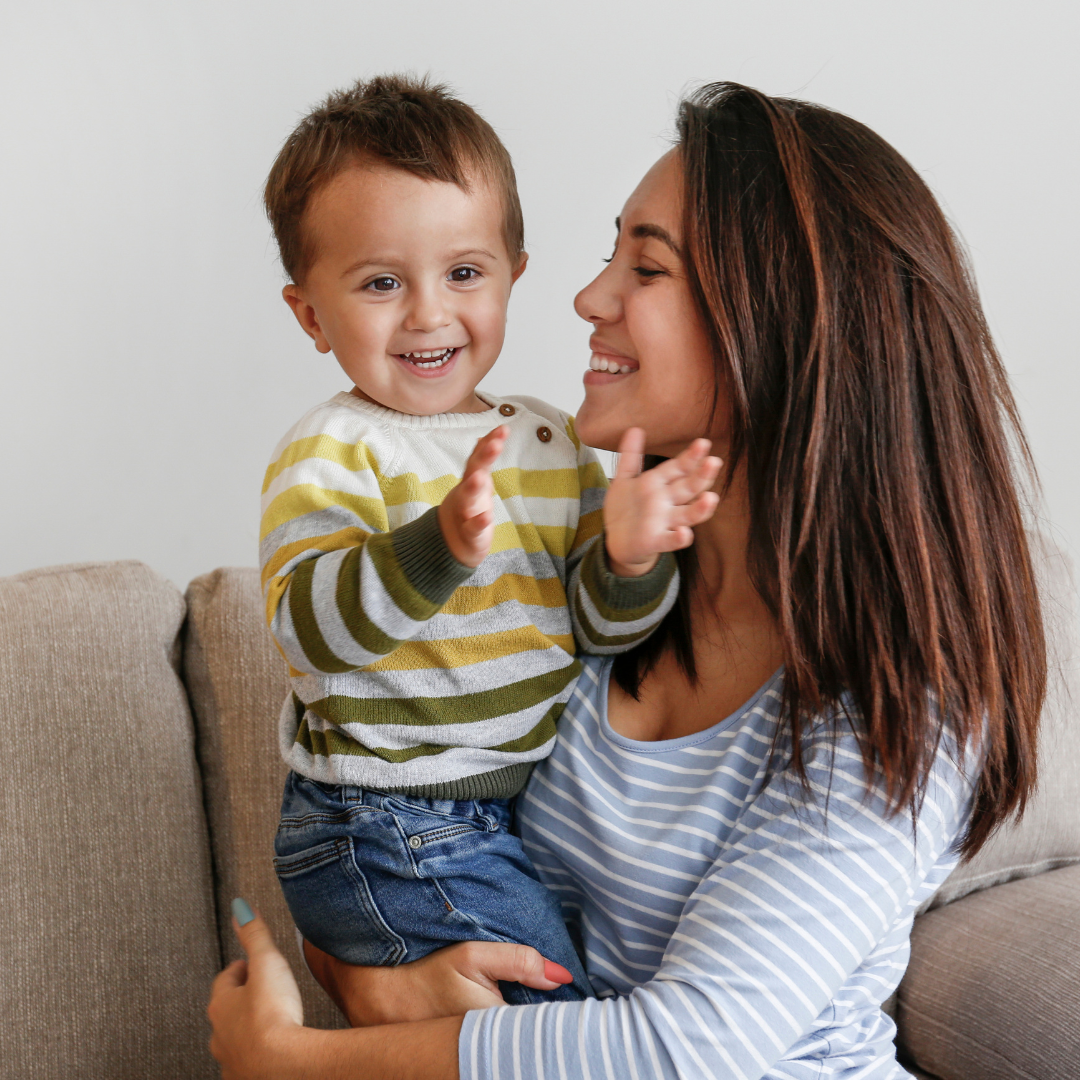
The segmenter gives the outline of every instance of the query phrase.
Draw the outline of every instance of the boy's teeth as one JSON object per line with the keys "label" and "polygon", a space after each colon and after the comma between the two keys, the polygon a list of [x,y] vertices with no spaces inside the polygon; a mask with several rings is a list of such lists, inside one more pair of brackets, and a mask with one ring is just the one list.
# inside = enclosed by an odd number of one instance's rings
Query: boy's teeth
{"label": "boy's teeth", "polygon": [[[446,349],[438,350],[409,352],[402,354],[403,358],[412,362],[418,367],[430,368],[442,366],[456,350],[456,346]],[[423,360],[430,361],[423,364]]]}

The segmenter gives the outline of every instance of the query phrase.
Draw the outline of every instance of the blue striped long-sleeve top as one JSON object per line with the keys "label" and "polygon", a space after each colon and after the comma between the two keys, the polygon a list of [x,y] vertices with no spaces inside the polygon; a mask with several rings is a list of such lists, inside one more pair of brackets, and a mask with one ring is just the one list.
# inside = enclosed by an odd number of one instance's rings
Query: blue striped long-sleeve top
{"label": "blue striped long-sleeve top", "polygon": [[915,829],[909,812],[888,817],[878,781],[868,781],[854,736],[822,722],[804,743],[810,794],[795,776],[782,739],[770,758],[778,722],[782,673],[777,673],[744,707],[709,729],[674,741],[640,742],[617,735],[606,720],[610,660],[586,657],[577,688],[562,718],[555,751],[537,766],[519,802],[520,833],[542,879],[559,894],[568,920],[580,933],[596,1000],[477,1010],[466,1016],[458,1048],[462,1080],[636,1080],[678,1078],[894,1080],[909,1075],[895,1061],[893,1021],[879,1009],[907,968],[912,917],[957,863],[956,845],[972,810],[972,786],[951,750],[943,746],[934,765]]}

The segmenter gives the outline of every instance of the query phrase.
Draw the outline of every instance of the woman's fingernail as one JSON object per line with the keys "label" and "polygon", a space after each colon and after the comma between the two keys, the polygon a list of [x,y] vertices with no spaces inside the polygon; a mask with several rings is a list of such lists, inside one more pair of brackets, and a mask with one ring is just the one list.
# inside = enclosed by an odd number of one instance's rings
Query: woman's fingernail
{"label": "woman's fingernail", "polygon": [[253,920],[255,916],[253,911],[248,903],[243,898],[235,898],[232,902],[231,908],[233,916],[241,927]]}
{"label": "woman's fingernail", "polygon": [[549,960],[545,960],[544,974],[547,980],[561,984],[570,984],[573,980],[573,976],[567,969],[560,965]]}

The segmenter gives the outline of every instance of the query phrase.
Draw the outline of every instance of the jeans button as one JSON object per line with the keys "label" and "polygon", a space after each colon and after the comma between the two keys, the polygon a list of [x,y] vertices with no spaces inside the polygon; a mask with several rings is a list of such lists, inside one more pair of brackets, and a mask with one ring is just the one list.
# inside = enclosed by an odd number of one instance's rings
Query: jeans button
{"label": "jeans button", "polygon": [[418,836],[411,836],[408,841],[409,846],[414,849],[418,849],[422,844],[422,839]]}

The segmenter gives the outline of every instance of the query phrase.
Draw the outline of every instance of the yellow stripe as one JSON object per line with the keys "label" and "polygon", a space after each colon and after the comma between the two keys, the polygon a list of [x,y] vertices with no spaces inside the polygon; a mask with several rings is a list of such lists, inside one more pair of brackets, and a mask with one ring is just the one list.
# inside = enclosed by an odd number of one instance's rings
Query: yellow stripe
{"label": "yellow stripe", "polygon": [[514,549],[521,549],[528,553],[546,551],[557,557],[565,558],[573,541],[574,530],[564,526],[539,526],[529,522],[516,523],[512,522],[504,522],[495,526],[491,554]]}
{"label": "yellow stripe", "polygon": [[382,532],[388,530],[388,522],[384,503],[380,498],[359,496],[345,492],[329,490],[313,484],[299,484],[290,487],[274,498],[263,514],[260,532],[260,541],[280,526],[306,514],[337,506],[347,509],[358,517],[372,531]]}
{"label": "yellow stripe", "polygon": [[276,575],[280,569],[297,556],[306,551],[313,550],[324,552],[339,550],[361,545],[372,534],[358,528],[351,527],[321,536],[298,540],[277,548],[262,569],[262,585],[265,590],[267,581]]}
{"label": "yellow stripe", "polygon": [[580,496],[578,469],[574,467],[555,469],[525,469],[517,467],[493,470],[492,477],[495,490],[500,498],[507,499],[518,495],[533,498],[560,498],[577,500]]}
{"label": "yellow stripe", "polygon": [[364,443],[345,443],[324,433],[292,441],[283,451],[279,458],[268,466],[264,479],[263,494],[282,472],[306,459],[319,458],[333,462],[351,471],[370,469],[381,482],[382,473],[374,453]]}
{"label": "yellow stripe", "polygon": [[569,415],[566,420],[565,429],[567,435],[573,443],[576,449],[580,454],[581,443],[579,438],[576,433],[575,418]]}
{"label": "yellow stripe", "polygon": [[527,627],[505,632],[425,642],[410,641],[402,643],[395,651],[365,668],[365,672],[452,669],[535,651],[545,651],[555,644],[572,657],[576,651],[572,634],[547,636],[534,627]]}
{"label": "yellow stripe", "polygon": [[442,610],[445,614],[458,615],[472,615],[489,609],[508,600],[516,600],[523,604],[548,608],[563,608],[567,602],[562,582],[556,577],[537,579],[527,575],[509,573],[501,575],[494,583],[482,586],[459,585]]}

